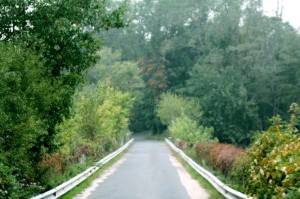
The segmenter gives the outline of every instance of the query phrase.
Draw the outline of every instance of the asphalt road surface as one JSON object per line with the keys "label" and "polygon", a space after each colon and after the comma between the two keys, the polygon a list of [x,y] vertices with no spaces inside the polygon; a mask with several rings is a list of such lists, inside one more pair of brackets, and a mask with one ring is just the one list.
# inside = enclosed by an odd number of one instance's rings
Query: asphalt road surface
{"label": "asphalt road surface", "polygon": [[146,141],[141,139],[137,139],[124,156],[97,179],[93,182],[91,186],[82,193],[75,197],[78,199],[131,199],[207,199],[209,196],[204,189],[199,186],[198,182],[194,181],[172,154],[171,151],[164,142]]}

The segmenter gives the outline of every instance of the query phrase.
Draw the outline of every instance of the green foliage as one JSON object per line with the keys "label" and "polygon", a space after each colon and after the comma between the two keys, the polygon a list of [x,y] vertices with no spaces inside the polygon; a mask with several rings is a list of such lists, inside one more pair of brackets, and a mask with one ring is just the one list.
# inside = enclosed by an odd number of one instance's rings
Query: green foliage
{"label": "green foliage", "polygon": [[176,118],[169,127],[170,134],[172,137],[180,139],[185,141],[191,144],[195,144],[207,142],[208,141],[212,138],[213,128],[207,128],[202,126],[198,126],[197,122],[193,120],[186,116],[182,116]]}
{"label": "green foliage", "polygon": [[[0,77],[0,92],[1,96],[0,103],[0,133],[1,171],[0,175],[6,177],[1,182],[0,190],[3,197],[29,198],[33,192],[40,191],[40,183],[44,178],[44,171],[39,166],[47,153],[57,152],[59,147],[55,142],[55,138],[58,132],[55,128],[62,122],[64,117],[68,117],[74,91],[83,78],[82,72],[95,63],[97,59],[96,52],[99,47],[99,40],[94,37],[94,32],[115,27],[121,27],[126,25],[123,17],[125,11],[124,6],[114,9],[109,9],[105,1],[83,0],[60,0],[56,1],[20,0],[5,0],[0,2],[0,43]],[[10,168],[5,175],[3,174],[8,166]]]}
{"label": "green foliage", "polygon": [[[240,80],[243,78],[240,72],[236,71],[234,67],[228,67],[223,69],[218,66],[224,58],[223,55],[217,54],[205,58],[208,60],[200,61],[195,65],[188,83],[189,87],[187,88],[187,92],[198,99],[201,105],[203,113],[203,123],[208,126],[213,126],[215,130],[215,136],[222,142],[233,143],[244,146],[247,146],[251,141],[251,133],[250,131],[257,128],[257,118],[256,105],[254,101],[248,98],[247,90],[244,85]],[[213,67],[207,63],[215,62],[217,66]]]}
{"label": "green foliage", "polygon": [[48,90],[50,94],[47,99],[41,102],[38,107],[38,112],[43,122],[43,127],[48,133],[39,136],[32,149],[33,159],[37,162],[42,159],[44,151],[53,152],[57,149],[54,143],[55,132],[56,125],[62,122],[63,118],[68,116],[73,94],[77,85],[82,81],[82,72],[96,62],[96,52],[99,47],[99,41],[93,36],[93,32],[112,27],[121,27],[126,24],[123,18],[124,12],[124,7],[108,11],[106,3],[103,1],[83,0],[85,1],[73,0],[43,1],[31,0],[27,1],[13,0],[1,2],[0,13],[1,17],[0,36],[2,42],[12,41],[16,43],[22,43],[26,49],[32,49],[38,56],[47,72],[43,73],[40,78],[49,80]]}
{"label": "green foliage", "polygon": [[127,92],[131,94],[134,98],[134,107],[131,112],[130,117],[130,129],[134,131],[143,131],[144,122],[141,118],[141,107],[143,95],[143,91],[145,87],[145,85],[141,75],[141,69],[139,68],[137,63],[133,62],[125,61],[121,61],[121,55],[122,55],[120,51],[115,51],[113,52],[111,48],[104,47],[97,53],[102,59],[93,67],[87,70],[86,76],[89,82],[94,84],[98,84],[99,82],[111,85],[113,87],[123,92]]}
{"label": "green foliage", "polygon": [[160,119],[162,124],[167,125],[171,136],[182,140],[190,144],[194,144],[201,143],[205,142],[212,138],[213,128],[208,128],[198,125],[198,122],[201,118],[202,114],[200,106],[194,99],[190,98],[185,98],[175,94],[169,93],[163,93],[158,103],[156,111],[157,115]]}
{"label": "green foliage", "polygon": [[228,175],[229,185],[234,189],[238,190],[243,193],[246,193],[247,180],[249,179],[249,174],[250,176],[249,170],[249,166],[251,163],[251,159],[246,152],[244,152],[243,156],[236,158],[235,159],[233,163],[232,168]]}
{"label": "green foliage", "polygon": [[142,119],[145,124],[145,129],[151,129],[155,133],[160,133],[164,130],[164,126],[161,124],[160,120],[157,116],[155,110],[156,110],[156,106],[159,100],[159,96],[166,91],[167,87],[167,76],[165,68],[160,62],[160,60],[157,64],[157,60],[153,60],[143,60],[140,62],[140,66],[142,69],[142,77],[145,83],[144,95],[142,99],[142,103],[140,105],[143,109],[139,114]]}
{"label": "green foliage", "polygon": [[[111,150],[111,148],[119,145],[125,137],[127,132],[129,115],[133,105],[133,100],[130,94],[119,91],[107,85],[101,85],[97,88],[92,89],[85,94],[82,92],[77,94],[78,97],[75,102],[73,115],[70,119],[66,120],[60,128],[62,132],[60,136],[65,144],[62,148],[62,152],[66,153],[66,157],[74,155],[79,148],[85,145],[91,145],[92,154],[99,156],[99,153]],[[111,144],[113,146],[107,146]],[[98,150],[100,146],[101,150]]]}
{"label": "green foliage", "polygon": [[162,123],[162,124],[167,125],[167,126],[173,124],[171,123],[175,121],[175,119],[182,116],[186,116],[198,122],[201,118],[202,114],[200,106],[194,99],[185,98],[171,93],[165,93],[161,95],[161,98],[157,106],[157,113]]}
{"label": "green foliage", "polygon": [[[290,123],[282,121],[278,115],[277,117],[272,118],[273,125],[258,138],[249,151],[250,156],[252,161],[249,169],[250,175],[247,184],[247,191],[255,198],[281,198],[288,194],[293,195],[299,195],[300,179],[299,171],[300,159],[300,135],[294,132],[298,132],[294,125],[295,125],[293,118]],[[298,107],[294,104],[290,107],[299,114],[299,109],[293,109]],[[296,115],[296,112],[292,113]]]}
{"label": "green foliage", "polygon": [[25,198],[30,196],[31,189],[34,189],[34,183],[37,177],[34,171],[35,166],[32,157],[31,149],[34,145],[37,138],[46,133],[43,127],[43,121],[39,114],[38,109],[40,104],[40,100],[47,100],[50,94],[46,86],[48,84],[47,79],[40,78],[45,72],[41,62],[38,59],[34,52],[26,50],[20,46],[8,44],[4,45],[0,42],[0,77],[0,92],[1,96],[0,101],[0,198],[12,197]]}
{"label": "green foliage", "polygon": [[[222,0],[218,1],[206,0],[170,0],[148,1],[131,1],[128,17],[133,21],[124,31],[115,30],[104,35],[107,39],[107,45],[116,50],[122,50],[122,60],[138,61],[142,59],[144,64],[141,65],[145,75],[145,80],[148,94],[140,107],[139,118],[153,126],[157,119],[153,112],[161,92],[169,91],[196,98],[200,103],[203,112],[202,123],[207,126],[213,126],[215,130],[215,135],[222,142],[231,143],[246,147],[252,142],[253,131],[264,130],[269,127],[268,118],[280,114],[284,118],[288,118],[287,109],[292,102],[299,102],[300,97],[299,62],[300,50],[299,46],[300,38],[296,30],[287,23],[283,23],[281,16],[271,17],[263,15],[262,0]],[[155,71],[160,71],[159,80],[156,75]],[[160,84],[164,89],[156,86]]]}
{"label": "green foliage", "polygon": [[139,97],[141,95],[141,91],[144,87],[144,83],[141,77],[141,69],[139,68],[137,63],[125,61],[120,61],[121,53],[118,51],[114,52],[109,48],[105,47],[97,54],[102,58],[95,66],[90,68],[87,72],[87,79],[92,83],[97,84],[98,82],[107,83],[113,87],[123,92],[129,92],[135,96],[135,97]]}
{"label": "green foliage", "polygon": [[62,123],[58,128],[60,134],[56,136],[56,141],[60,148],[58,152],[53,154],[47,154],[38,165],[43,174],[42,183],[50,189],[54,187],[81,172],[96,161],[124,143],[129,135],[128,124],[130,114],[134,100],[130,94],[121,92],[106,84],[97,86],[93,85],[86,85],[81,91],[77,91],[74,100],[74,104],[71,116]]}

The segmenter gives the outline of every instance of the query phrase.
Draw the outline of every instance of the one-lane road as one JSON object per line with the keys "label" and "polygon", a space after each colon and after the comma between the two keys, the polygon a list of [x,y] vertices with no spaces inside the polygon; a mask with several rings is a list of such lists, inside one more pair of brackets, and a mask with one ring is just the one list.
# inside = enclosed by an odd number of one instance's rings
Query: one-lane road
{"label": "one-lane road", "polygon": [[164,142],[137,140],[123,157],[93,182],[91,186],[82,193],[75,197],[78,199],[148,199],[206,199],[210,197],[205,190],[199,186],[198,182],[192,179],[179,162],[178,162]]}

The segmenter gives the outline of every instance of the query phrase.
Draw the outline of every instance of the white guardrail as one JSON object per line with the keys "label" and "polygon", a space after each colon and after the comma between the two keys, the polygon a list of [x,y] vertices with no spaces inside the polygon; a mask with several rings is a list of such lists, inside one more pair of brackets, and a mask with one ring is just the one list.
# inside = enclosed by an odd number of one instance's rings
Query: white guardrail
{"label": "white guardrail", "polygon": [[230,199],[246,199],[248,198],[247,195],[246,195],[231,188],[226,185],[217,178],[211,173],[200,166],[183,152],[183,151],[178,148],[172,143],[167,139],[165,139],[165,140],[169,146],[183,158],[189,165],[201,175],[217,189],[217,191],[221,193],[225,198]]}
{"label": "white guardrail", "polygon": [[76,176],[64,183],[44,193],[39,195],[32,198],[30,199],[55,199],[63,195],[69,191],[82,182],[95,172],[102,166],[118,155],[126,149],[134,140],[134,138],[133,138],[124,145],[114,152],[105,157],[96,163],[96,166],[93,166],[87,169],[87,170]]}

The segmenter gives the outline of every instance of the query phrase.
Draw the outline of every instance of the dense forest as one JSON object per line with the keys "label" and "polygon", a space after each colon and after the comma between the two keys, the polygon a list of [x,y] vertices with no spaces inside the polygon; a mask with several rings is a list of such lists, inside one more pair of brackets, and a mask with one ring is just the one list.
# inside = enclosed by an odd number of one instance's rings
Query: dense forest
{"label": "dense forest", "polygon": [[[81,171],[96,160],[120,146],[133,133],[150,130],[155,134],[167,133],[173,137],[182,139],[192,145],[207,143],[231,144],[241,148],[250,147],[248,158],[239,164],[240,171],[237,181],[248,177],[247,193],[252,194],[257,189],[259,198],[272,195],[294,193],[299,189],[299,173],[300,157],[299,150],[300,92],[300,33],[288,23],[282,21],[280,13],[272,17],[264,15],[261,0],[143,0],[122,2],[118,1],[72,0],[9,0],[0,1],[0,198],[26,198],[54,187]],[[279,156],[284,158],[273,166],[286,168],[268,171],[266,184],[260,183],[253,183],[260,177],[253,174],[258,173]],[[246,163],[253,166],[249,176],[242,176],[247,169]],[[266,187],[269,182],[271,187],[266,191],[258,187]],[[279,176],[273,183],[268,178]]]}
{"label": "dense forest", "polygon": [[300,54],[300,35],[291,25],[282,22],[280,15],[272,17],[264,16],[262,6],[262,0],[228,0],[224,1],[198,0],[177,1],[171,0],[150,1],[144,0],[130,5],[127,16],[131,21],[130,26],[119,30],[113,30],[100,35],[104,37],[105,44],[113,49],[122,51],[122,60],[139,62],[146,87],[144,97],[136,114],[145,126],[140,126],[136,120],[131,126],[133,130],[139,130],[145,128],[151,128],[159,132],[163,129],[156,114],[155,109],[160,93],[169,92],[188,97],[195,98],[200,104],[203,115],[200,123],[214,127],[214,134],[220,141],[245,146],[250,144],[254,131],[267,129],[270,124],[267,120],[273,116],[280,115],[286,119],[289,115],[288,110],[291,103],[295,102],[299,103],[300,97],[300,62],[298,58]]}

